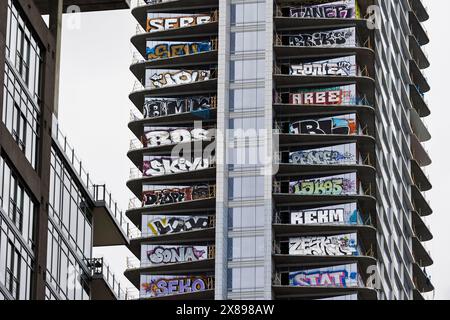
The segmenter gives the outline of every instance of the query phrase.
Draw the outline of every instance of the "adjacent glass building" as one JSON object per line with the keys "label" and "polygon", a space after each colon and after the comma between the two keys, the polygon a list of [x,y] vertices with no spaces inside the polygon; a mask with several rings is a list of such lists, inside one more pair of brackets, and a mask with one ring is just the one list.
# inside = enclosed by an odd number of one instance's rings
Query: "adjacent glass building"
{"label": "adjacent glass building", "polygon": [[333,1],[269,0],[147,0],[133,2],[132,14],[138,22],[137,34],[130,39],[137,51],[130,69],[138,81],[129,97],[133,104],[129,128],[137,138],[131,142],[128,156],[134,165],[127,185],[135,195],[126,214],[137,227],[128,245],[135,257],[128,259],[129,267],[125,275],[140,290],[140,299],[423,299],[434,289],[425,268],[434,263],[424,243],[433,238],[425,218],[433,212],[423,193],[432,188],[424,168],[432,162],[422,144],[431,138],[423,119],[431,113],[424,97],[430,88],[423,72],[430,64],[422,47],[430,41],[422,24],[429,17],[421,0],[339,0]]}
{"label": "adjacent glass building", "polygon": [[[59,69],[58,54],[61,29],[55,28],[55,21],[61,21],[62,14],[71,5],[80,5],[79,1],[64,1],[64,6],[57,6],[63,1],[39,1],[5,0],[0,5],[0,81],[3,85],[0,95],[1,106],[0,143],[0,300],[32,299],[61,300],[128,299],[127,288],[122,287],[103,260],[93,256],[92,249],[96,246],[128,245],[129,225],[104,185],[95,185],[59,128],[57,120],[57,81]],[[125,1],[93,1],[85,2],[80,8],[85,11],[128,8]],[[49,26],[44,22],[43,15],[49,15]]]}

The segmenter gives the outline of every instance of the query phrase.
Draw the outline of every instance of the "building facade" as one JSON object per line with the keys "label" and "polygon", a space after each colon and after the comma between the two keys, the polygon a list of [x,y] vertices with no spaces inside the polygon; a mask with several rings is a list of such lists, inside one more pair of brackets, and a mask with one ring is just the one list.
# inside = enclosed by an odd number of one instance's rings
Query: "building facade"
{"label": "building facade", "polygon": [[128,156],[134,165],[127,185],[134,194],[127,215],[138,228],[131,238],[129,248],[134,254],[124,275],[140,290],[140,299],[422,299],[434,289],[425,269],[434,262],[424,244],[433,238],[425,218],[433,212],[423,193],[432,188],[424,169],[431,161],[422,143],[432,139],[423,119],[431,113],[424,97],[430,89],[422,70],[430,65],[422,46],[430,42],[422,23],[429,18],[421,0],[338,0],[334,1],[268,0],[147,0],[133,2],[132,13],[138,22],[137,33],[130,39],[137,51],[130,69],[138,81],[129,97],[133,104],[129,126],[136,138],[131,143]]}
{"label": "building facade", "polygon": [[[104,185],[95,185],[59,128],[56,116],[57,112],[61,23],[62,13],[71,5],[79,5],[77,1],[56,1],[7,0],[0,3],[0,81],[3,85],[0,94],[1,107],[0,138],[1,153],[0,164],[0,299],[14,300],[43,299],[52,300],[126,299],[126,289],[121,286],[102,259],[96,259],[91,250],[96,246],[124,245],[128,243],[128,221],[119,210]],[[102,8],[102,1],[82,1],[81,11],[127,8],[126,1],[110,1]],[[44,23],[43,15],[49,15],[49,24]]]}

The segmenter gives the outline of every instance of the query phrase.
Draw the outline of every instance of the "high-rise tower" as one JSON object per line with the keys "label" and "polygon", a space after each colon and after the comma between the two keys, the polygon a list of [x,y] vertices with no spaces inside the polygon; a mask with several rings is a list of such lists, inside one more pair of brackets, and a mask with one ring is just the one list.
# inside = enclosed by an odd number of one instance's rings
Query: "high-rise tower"
{"label": "high-rise tower", "polygon": [[133,111],[129,127],[136,137],[128,154],[134,165],[128,186],[135,195],[126,214],[140,229],[130,242],[130,249],[140,261],[124,273],[140,290],[142,299],[421,299],[434,288],[425,269],[433,262],[423,243],[433,238],[424,217],[433,213],[423,193],[432,187],[423,168],[432,162],[422,144],[431,138],[423,119],[430,114],[424,95],[430,89],[422,70],[430,65],[422,48],[429,40],[422,23],[429,18],[421,0],[339,0],[335,1],[267,0],[147,0],[136,2],[132,12],[138,22],[137,33],[131,40],[137,51],[131,70],[138,80],[130,99],[139,112]]}

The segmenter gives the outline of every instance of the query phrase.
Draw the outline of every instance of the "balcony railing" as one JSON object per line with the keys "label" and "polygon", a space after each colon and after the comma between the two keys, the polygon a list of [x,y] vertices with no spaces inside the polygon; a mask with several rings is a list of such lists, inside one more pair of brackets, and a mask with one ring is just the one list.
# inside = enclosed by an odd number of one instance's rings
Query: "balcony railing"
{"label": "balcony railing", "polygon": [[[136,7],[143,6],[147,5],[146,1],[142,0],[130,0],[129,5],[130,8],[132,9]],[[147,2],[157,2],[156,0],[147,0]],[[163,0],[159,1],[158,2],[163,2],[161,1]]]}
{"label": "balcony railing", "polygon": [[93,258],[87,260],[87,264],[91,272],[91,276],[101,276],[105,281],[113,292],[117,300],[126,300],[133,299],[131,294],[130,296],[129,290],[125,288],[120,283],[115,275],[111,270],[109,266],[105,263],[103,258]]}
{"label": "balcony railing", "polygon": [[[370,154],[369,154],[362,156],[362,155],[358,153],[355,160],[354,161],[350,161],[333,164],[325,164],[323,165],[330,166],[335,166],[339,167],[341,165],[362,165],[373,166],[371,159]],[[274,162],[278,164],[292,164],[289,162],[283,161],[283,159],[288,159],[289,157],[290,152],[288,151],[283,151],[281,152],[276,152],[274,155]],[[303,164],[299,164],[297,165],[301,165]],[[320,166],[320,164],[317,165]]]}
{"label": "balcony railing", "polygon": [[134,111],[134,108],[130,109],[130,122],[135,121],[143,120],[144,118],[142,114],[142,113]]}
{"label": "balcony railing", "polygon": [[[370,226],[374,227],[373,223],[372,222],[371,216],[369,214],[364,220],[363,218],[359,212],[362,212],[358,210],[356,222],[355,223],[351,222],[336,222],[325,224],[326,225],[340,225],[344,226],[349,225],[355,225]],[[273,223],[275,224],[292,225],[286,218],[283,219],[282,215],[288,215],[292,212],[288,211],[276,211],[273,216]],[[304,225],[309,225],[305,223]]]}
{"label": "balcony railing", "polygon": [[[274,124],[273,134],[291,134],[290,132],[286,132],[284,125],[284,124],[289,123],[291,122],[287,121],[285,122],[277,121]],[[349,134],[349,137],[354,136],[370,136],[369,131],[367,126],[363,127],[362,128],[359,124],[357,127],[356,133],[353,134]]]}
{"label": "balcony railing", "polygon": [[[358,274],[357,282],[355,286],[353,287],[358,288],[373,288],[373,284],[369,281],[368,280],[365,284],[360,274]],[[280,272],[275,272],[275,273],[272,277],[272,284],[276,286],[278,286],[282,285],[282,273]],[[309,287],[319,288],[323,288],[336,289],[340,288],[339,286],[319,285],[312,285]],[[311,269],[315,269],[312,266]],[[289,287],[289,284],[285,284],[288,285]]]}
{"label": "balcony railing", "polygon": [[81,160],[76,156],[74,148],[70,145],[65,135],[61,131],[59,127],[58,121],[55,115],[53,115],[52,128],[52,136],[55,142],[59,145],[60,149],[65,155],[67,159],[71,165],[75,173],[78,177],[80,181],[93,198],[94,192],[94,184],[88,172],[84,168]]}
{"label": "balcony railing", "polygon": [[128,219],[119,208],[117,202],[113,200],[111,193],[107,189],[105,185],[94,185],[94,197],[95,201],[104,202],[109,211],[116,222],[121,228],[127,237],[129,236],[130,224]]}
{"label": "balcony railing", "polygon": [[[370,75],[367,66],[361,67],[357,65],[352,65],[352,72],[354,72],[355,76],[360,77],[370,77]],[[289,73],[284,73],[282,70],[281,66],[275,64],[273,68],[274,75],[287,75],[296,76]],[[309,75],[307,76],[312,78],[317,77],[316,75]],[[339,76],[344,79],[350,76]],[[323,76],[326,77],[331,77],[329,76]],[[285,66],[289,66],[291,65],[287,65]]]}
{"label": "balcony railing", "polygon": [[142,208],[142,200],[141,200],[136,197],[129,199],[128,210],[130,210]]}
{"label": "balcony railing", "polygon": [[118,208],[117,203],[112,198],[111,193],[107,190],[105,185],[98,185],[94,184],[89,173],[84,169],[81,160],[78,159],[73,148],[71,147],[66,138],[59,129],[59,125],[55,116],[53,116],[52,136],[54,140],[59,146],[61,151],[63,151],[67,159],[70,163],[75,173],[78,177],[81,183],[83,184],[87,191],[94,201],[104,201],[106,206],[114,219],[126,235],[128,234],[129,227],[129,223],[127,219]]}
{"label": "balcony railing", "polygon": [[130,240],[137,239],[142,237],[142,233],[140,229],[136,227],[132,227],[134,228],[130,228],[129,234],[129,238]]}
{"label": "balcony railing", "polygon": [[[355,43],[352,44],[352,46],[348,46],[346,47],[362,48],[366,48],[373,49],[372,39],[369,36],[367,39],[363,40],[358,37],[357,36]],[[287,44],[283,44],[283,37],[295,36],[295,34],[282,34],[278,33],[274,35],[274,46],[287,46],[292,47],[305,48],[305,46],[292,46]],[[344,48],[344,47],[337,45],[321,45],[317,46],[314,46],[314,48]]]}
{"label": "balcony railing", "polygon": [[143,149],[143,144],[140,140],[136,139],[132,139],[131,141],[130,139],[130,146],[129,151],[137,150],[139,149]]}
{"label": "balcony railing", "polygon": [[[352,195],[357,196],[365,196],[374,197],[374,192],[373,188],[371,184],[364,185],[360,180],[357,185],[357,189],[355,194]],[[272,190],[273,193],[278,194],[293,194],[295,193],[286,192],[282,192],[283,188],[282,189],[282,184],[290,185],[288,184],[292,181],[290,180],[275,180],[277,181],[273,181]],[[347,196],[349,195],[344,195]]]}
{"label": "balcony railing", "polygon": [[[352,105],[363,106],[371,106],[371,104],[368,99],[366,95],[357,94],[355,98],[352,99]],[[284,92],[276,91],[274,95],[274,104],[287,104],[296,105],[296,104],[289,103],[283,102],[286,100],[283,100],[283,95],[293,93],[298,93],[296,92],[289,92],[291,91]],[[327,107],[334,106],[336,105],[323,105]]]}
{"label": "balcony railing", "polygon": [[141,267],[141,263],[140,260],[135,257],[126,257],[126,268],[129,269],[139,269]]}

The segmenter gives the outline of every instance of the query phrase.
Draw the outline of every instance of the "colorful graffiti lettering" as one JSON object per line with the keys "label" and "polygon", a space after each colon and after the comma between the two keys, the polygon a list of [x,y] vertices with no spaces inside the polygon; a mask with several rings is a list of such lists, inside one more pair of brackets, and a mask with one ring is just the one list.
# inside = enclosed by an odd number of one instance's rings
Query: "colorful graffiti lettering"
{"label": "colorful graffiti lettering", "polygon": [[292,255],[311,256],[309,255],[318,256],[355,256],[359,255],[357,236],[356,234],[345,234],[347,235],[329,236],[295,238],[291,238],[289,241],[289,254]]}
{"label": "colorful graffiti lettering", "polygon": [[290,66],[290,74],[300,76],[356,76],[356,64],[353,56],[345,59],[334,59],[327,61],[308,62]]}
{"label": "colorful graffiti lettering", "polygon": [[290,7],[290,17],[303,18],[331,18],[352,19],[360,17],[359,9],[357,3],[355,3],[355,0],[343,0],[341,1],[337,1],[324,4],[304,5],[297,7]]}
{"label": "colorful graffiti lettering", "polygon": [[320,210],[310,211],[296,212],[291,214],[291,220],[293,224],[315,224],[338,223],[344,223],[344,209],[331,209],[329,210]]}
{"label": "colorful graffiti lettering", "polygon": [[297,272],[293,272],[289,273],[289,281],[290,285],[295,286],[318,287],[340,287],[345,288],[358,286],[359,275],[357,271],[357,265],[355,264],[340,266],[315,269],[310,269]]}
{"label": "colorful graffiti lettering", "polygon": [[209,197],[209,187],[206,183],[201,185],[197,185],[193,187],[175,188],[160,190],[155,190],[143,192],[143,205],[145,206],[162,205],[182,202],[195,200],[204,199]]}
{"label": "colorful graffiti lettering", "polygon": [[201,247],[187,246],[188,247],[176,246],[152,246],[148,251],[147,249],[146,255],[150,263],[158,265],[161,264],[165,264],[187,262],[197,261],[206,259],[207,249],[205,246]]}
{"label": "colorful graffiti lettering", "polygon": [[204,97],[201,96],[197,97],[190,97],[182,99],[146,99],[143,110],[143,114],[145,118],[150,118],[184,113],[203,110],[207,110],[211,109],[211,97]]}
{"label": "colorful graffiti lettering", "polygon": [[156,216],[150,216],[150,220],[144,221],[143,225],[146,225],[152,236],[156,236],[190,231],[204,229],[209,226],[209,217],[196,217],[182,216],[178,217]]}
{"label": "colorful graffiti lettering", "polygon": [[290,163],[296,164],[309,165],[332,165],[346,163],[346,164],[355,163],[356,155],[349,152],[340,153],[340,151],[332,150],[306,150],[304,151],[292,152],[290,155]]}
{"label": "colorful graffiti lettering", "polygon": [[159,73],[155,73],[149,77],[150,83],[153,88],[161,88],[169,86],[187,84],[196,82],[201,81],[205,81],[210,79],[210,71],[208,70],[193,71],[187,70],[182,70],[178,71],[170,71]]}
{"label": "colorful graffiti lettering", "polygon": [[300,211],[294,211],[290,213],[290,223],[294,225],[315,224],[356,224],[361,223],[360,215],[355,202],[347,205],[337,205],[319,208],[314,208],[306,210]]}
{"label": "colorful graffiti lettering", "polygon": [[352,85],[348,86],[344,86],[332,88],[310,89],[300,90],[296,93],[291,93],[289,96],[289,100],[290,104],[299,105],[344,105],[356,104],[356,85]]}
{"label": "colorful graffiti lettering", "polygon": [[352,114],[353,115],[341,116],[337,117],[316,119],[304,120],[290,124],[290,133],[293,134],[319,134],[317,135],[331,134],[352,135],[357,133],[356,115]]}
{"label": "colorful graffiti lettering", "polygon": [[283,38],[287,38],[290,46],[303,47],[331,46],[346,47],[355,46],[356,42],[356,32],[355,28],[348,28],[344,29],[335,30],[327,31],[323,31],[311,33],[303,33],[296,35],[290,35]]}
{"label": "colorful graffiti lettering", "polygon": [[193,43],[187,43],[165,44],[159,44],[151,48],[147,47],[146,52],[148,60],[162,59],[166,58],[170,58],[192,54],[204,52],[211,51],[211,46],[209,42],[197,42]]}
{"label": "colorful graffiti lettering", "polygon": [[144,139],[145,137],[144,146],[147,147],[153,147],[163,145],[170,145],[180,143],[184,143],[194,141],[210,141],[215,134],[214,130],[210,129],[196,128],[156,128],[144,127]]}
{"label": "colorful graffiti lettering", "polygon": [[155,276],[150,278],[150,282],[145,282],[141,283],[141,287],[145,295],[152,297],[157,297],[178,294],[205,291],[207,287],[207,279],[202,277],[171,277]]}
{"label": "colorful graffiti lettering", "polygon": [[183,157],[179,158],[166,157],[154,156],[144,157],[143,166],[143,176],[159,176],[163,175],[194,171],[208,168],[214,164],[214,160],[207,158],[194,158],[191,162]]}
{"label": "colorful graffiti lettering", "polygon": [[290,182],[290,193],[301,195],[347,195],[356,194],[356,175],[351,174],[349,175],[336,176],[330,177],[307,180],[302,180],[298,181]]}
{"label": "colorful graffiti lettering", "polygon": [[175,203],[192,200],[191,188],[183,188],[181,189],[175,188],[169,189],[154,191],[148,191],[143,193],[143,201],[145,206],[160,205]]}
{"label": "colorful graffiti lettering", "polygon": [[147,18],[147,25],[146,32],[155,32],[173,29],[199,25],[207,23],[211,21],[211,15],[200,15],[198,16],[172,17],[164,18]]}

